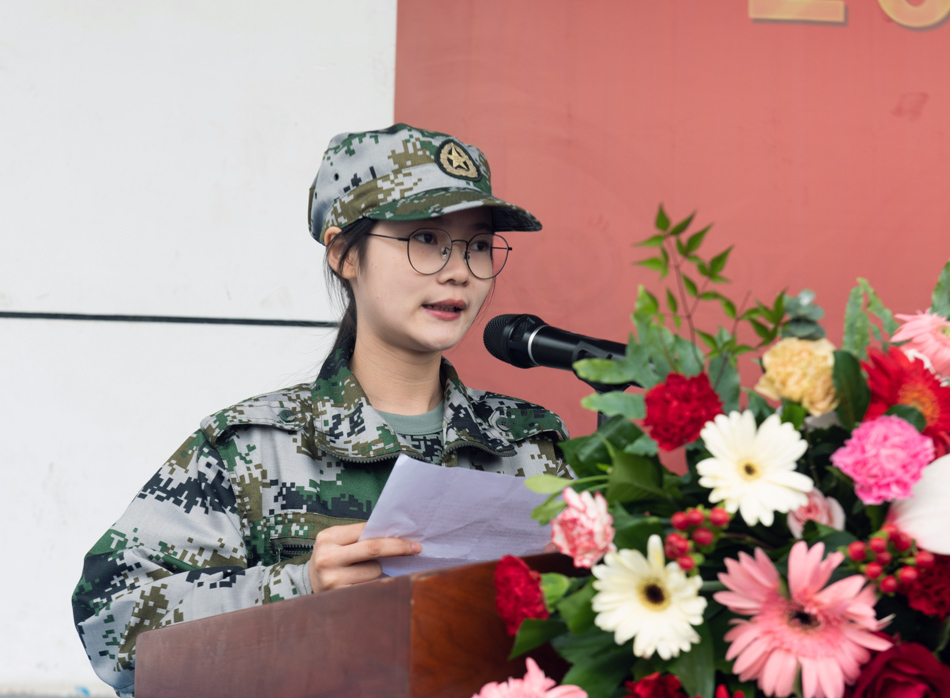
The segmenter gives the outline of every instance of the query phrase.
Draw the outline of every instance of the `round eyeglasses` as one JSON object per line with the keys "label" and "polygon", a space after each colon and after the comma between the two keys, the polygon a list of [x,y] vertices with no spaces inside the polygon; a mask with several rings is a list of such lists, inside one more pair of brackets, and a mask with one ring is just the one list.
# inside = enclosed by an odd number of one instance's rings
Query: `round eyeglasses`
{"label": "round eyeglasses", "polygon": [[417,229],[407,238],[368,233],[371,236],[402,241],[407,243],[407,248],[409,263],[416,272],[426,275],[435,274],[445,267],[451,256],[453,246],[456,242],[465,245],[464,259],[470,271],[475,277],[485,280],[493,278],[500,273],[506,263],[508,252],[512,249],[501,235],[493,233],[480,233],[467,240],[461,239],[453,240],[446,231],[434,228]]}

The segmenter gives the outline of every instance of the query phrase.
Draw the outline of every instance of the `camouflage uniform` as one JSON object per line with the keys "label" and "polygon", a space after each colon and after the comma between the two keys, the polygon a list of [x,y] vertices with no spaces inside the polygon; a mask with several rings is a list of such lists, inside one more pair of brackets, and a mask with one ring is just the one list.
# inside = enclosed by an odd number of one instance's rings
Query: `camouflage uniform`
{"label": "camouflage uniform", "polygon": [[[204,419],[200,427],[142,489],[120,520],[89,551],[73,600],[75,623],[97,674],[124,696],[133,690],[135,640],[138,632],[311,593],[307,563],[315,535],[326,526],[366,521],[399,453],[427,460],[427,456],[396,435],[372,407],[348,367],[347,348],[330,355],[315,382],[252,398]],[[554,444],[567,436],[558,416],[534,404],[465,387],[449,363],[444,361],[444,419],[441,464],[523,476],[545,473],[568,475]]]}

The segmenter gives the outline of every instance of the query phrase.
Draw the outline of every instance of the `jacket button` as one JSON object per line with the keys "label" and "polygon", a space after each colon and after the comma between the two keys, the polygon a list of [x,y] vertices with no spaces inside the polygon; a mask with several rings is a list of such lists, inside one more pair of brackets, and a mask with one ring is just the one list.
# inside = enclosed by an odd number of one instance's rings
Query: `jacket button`
{"label": "jacket button", "polygon": [[496,422],[498,428],[504,431],[510,431],[510,424],[508,418],[504,417],[499,417]]}
{"label": "jacket button", "polygon": [[286,422],[292,422],[295,418],[295,414],[292,410],[288,409],[282,409],[278,415],[280,420]]}

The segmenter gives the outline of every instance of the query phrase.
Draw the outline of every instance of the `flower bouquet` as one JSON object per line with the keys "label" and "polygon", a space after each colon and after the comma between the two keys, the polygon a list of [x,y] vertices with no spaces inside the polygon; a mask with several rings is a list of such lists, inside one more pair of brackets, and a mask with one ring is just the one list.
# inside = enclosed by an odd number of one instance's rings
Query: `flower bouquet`
{"label": "flower bouquet", "polygon": [[[530,478],[526,485],[551,497],[532,514],[540,523],[552,522],[553,544],[572,559],[579,575],[537,574],[518,558],[505,557],[496,569],[497,607],[514,639],[512,657],[549,642],[570,666],[559,688],[529,660],[529,677],[484,687],[482,696],[550,695],[636,698],[790,696],[837,698],[844,696],[950,696],[950,501],[950,354],[950,262],[942,271],[927,312],[893,316],[863,278],[848,297],[842,349],[832,346],[819,322],[824,315],[811,291],[739,306],[719,291],[730,250],[706,259],[699,252],[710,227],[691,233],[692,216],[674,226],[661,206],[655,222],[656,234],[639,244],[655,252],[639,264],[658,272],[668,288],[660,298],[640,286],[627,353],[621,360],[588,359],[575,364],[576,374],[594,385],[619,387],[586,397],[583,404],[610,417],[594,434],[565,442],[562,452],[578,477],[573,482],[546,475]],[[732,327],[706,333],[696,326],[696,312],[701,303],[718,303]],[[752,388],[741,388],[737,359],[746,353],[758,358],[761,376]],[[686,472],[676,475],[661,464],[660,451],[685,449]],[[755,347],[737,339],[755,334]]]}

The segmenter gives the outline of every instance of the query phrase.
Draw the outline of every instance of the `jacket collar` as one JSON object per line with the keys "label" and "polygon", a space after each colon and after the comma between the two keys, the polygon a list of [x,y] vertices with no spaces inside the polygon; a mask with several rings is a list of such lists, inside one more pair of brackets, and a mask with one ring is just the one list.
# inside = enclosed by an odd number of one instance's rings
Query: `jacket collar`
{"label": "jacket collar", "polygon": [[[351,344],[334,350],[325,362],[311,389],[313,440],[316,447],[344,460],[359,461],[384,460],[404,452],[412,456],[412,447],[401,441],[385,420],[371,405],[348,365],[353,349]],[[544,431],[556,431],[562,439],[567,437],[563,429],[543,421],[533,429],[512,429],[508,413],[512,409],[498,400],[485,399],[487,394],[482,391],[473,391],[464,386],[450,363],[443,357],[441,370],[445,387],[444,402],[443,442],[446,452],[465,446],[473,446],[500,456],[513,456],[516,450],[512,442]],[[551,415],[559,426],[561,421]]]}

